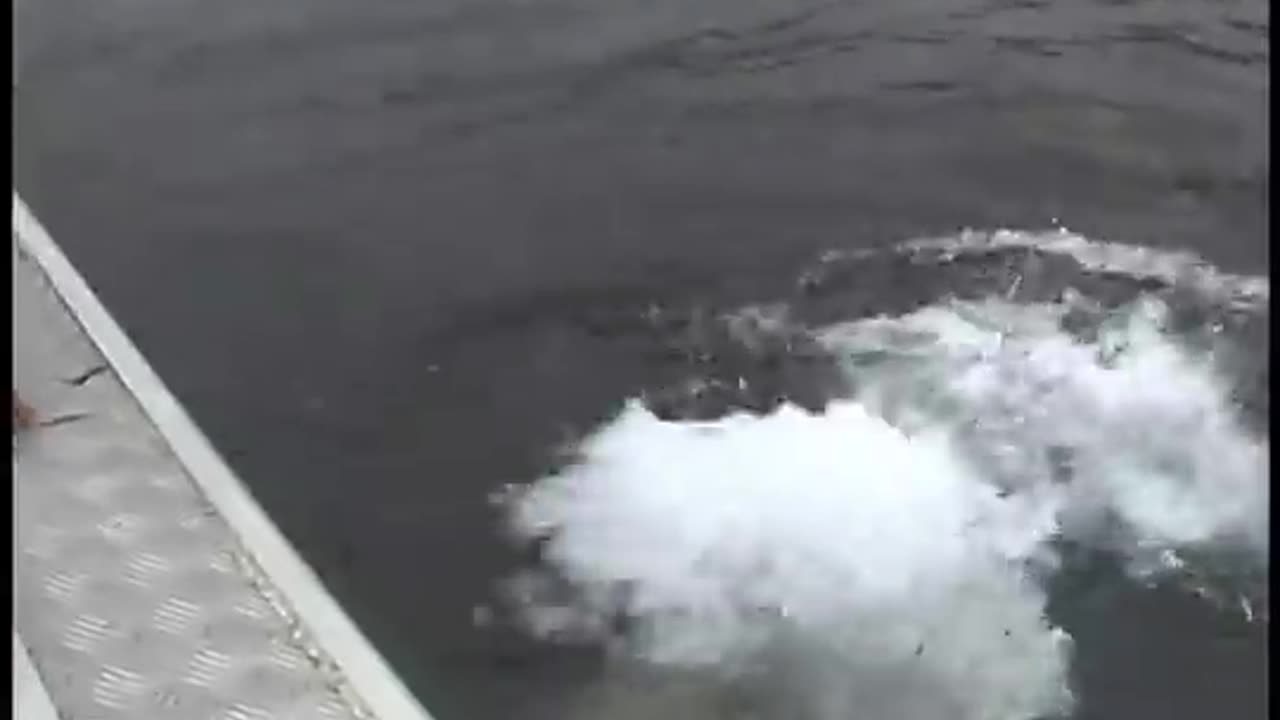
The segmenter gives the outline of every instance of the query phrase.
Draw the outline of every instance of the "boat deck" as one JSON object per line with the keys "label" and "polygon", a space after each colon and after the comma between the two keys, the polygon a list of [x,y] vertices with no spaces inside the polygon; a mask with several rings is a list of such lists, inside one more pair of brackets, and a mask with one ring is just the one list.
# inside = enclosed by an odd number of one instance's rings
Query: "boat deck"
{"label": "boat deck", "polygon": [[38,414],[41,425],[14,436],[14,603],[15,716],[28,720],[60,719],[309,720],[364,718],[427,720],[427,716],[297,555],[169,394],[60,251],[15,195],[13,266],[15,387]]}

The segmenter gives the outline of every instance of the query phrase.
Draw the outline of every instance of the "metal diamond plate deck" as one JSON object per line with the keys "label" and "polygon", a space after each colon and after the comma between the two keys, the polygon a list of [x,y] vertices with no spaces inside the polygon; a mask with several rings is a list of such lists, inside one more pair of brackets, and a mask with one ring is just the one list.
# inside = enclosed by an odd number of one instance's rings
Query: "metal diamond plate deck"
{"label": "metal diamond plate deck", "polygon": [[14,440],[15,626],[60,716],[69,720],[317,720],[368,717],[336,666],[318,651],[215,508],[208,502],[53,291],[39,267],[21,254],[14,240],[14,385],[46,424]]}

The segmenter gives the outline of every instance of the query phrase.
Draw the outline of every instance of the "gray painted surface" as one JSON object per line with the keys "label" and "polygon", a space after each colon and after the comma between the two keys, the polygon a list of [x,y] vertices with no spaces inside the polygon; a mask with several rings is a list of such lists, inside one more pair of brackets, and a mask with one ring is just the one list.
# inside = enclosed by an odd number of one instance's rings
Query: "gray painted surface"
{"label": "gray painted surface", "polygon": [[31,663],[28,652],[15,631],[13,638],[13,719],[18,720],[57,720],[57,715],[47,691]]}
{"label": "gray painted surface", "polygon": [[150,720],[156,718],[237,720],[355,718],[366,716],[335,665],[318,651],[274,587],[261,574],[219,512],[208,502],[124,387],[106,365],[105,361],[62,305],[35,262],[22,256],[14,245],[15,384],[46,425],[24,434],[15,442],[15,654],[22,640],[58,711],[66,718]]}

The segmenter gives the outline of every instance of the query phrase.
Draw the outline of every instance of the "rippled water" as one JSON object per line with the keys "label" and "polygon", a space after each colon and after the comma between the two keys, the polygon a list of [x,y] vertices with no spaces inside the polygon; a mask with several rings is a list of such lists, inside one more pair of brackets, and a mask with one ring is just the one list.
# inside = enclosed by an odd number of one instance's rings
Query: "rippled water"
{"label": "rippled water", "polygon": [[[1225,396],[1251,437],[1267,437],[1266,317],[1257,310],[1268,258],[1268,6],[1260,2],[701,2],[333,2],[22,0],[17,4],[16,185],[276,519],[437,716],[449,718],[634,717],[696,717],[769,708],[781,718],[804,703],[773,705],[754,687],[708,697],[717,680],[618,658],[605,664],[597,647],[544,642],[506,623],[503,581],[542,564],[504,538],[505,512],[488,501],[499,487],[530,484],[564,465],[558,451],[598,432],[634,397],[668,420],[714,419],[736,408],[765,413],[781,401],[814,409],[858,383],[815,339],[814,330],[879,315],[901,318],[960,294],[1025,304],[1061,302],[1067,288],[1106,310],[1147,295],[1167,306],[1175,330],[1233,379]],[[1073,638],[1065,674],[1077,717],[1262,717],[1265,695],[1265,602],[1250,594],[1246,559],[1192,547],[1177,578],[1139,574],[1110,543],[1055,545],[1058,571],[1035,580],[1049,622]],[[1160,266],[1105,273],[1020,244],[955,253],[960,228],[1038,230],[1064,224],[1110,263],[1131,244],[1197,253],[1217,271],[1196,273],[1176,254],[1129,254]],[[1202,281],[1232,276],[1233,296],[1197,302]],[[902,683],[915,677],[860,665],[861,676]]]}

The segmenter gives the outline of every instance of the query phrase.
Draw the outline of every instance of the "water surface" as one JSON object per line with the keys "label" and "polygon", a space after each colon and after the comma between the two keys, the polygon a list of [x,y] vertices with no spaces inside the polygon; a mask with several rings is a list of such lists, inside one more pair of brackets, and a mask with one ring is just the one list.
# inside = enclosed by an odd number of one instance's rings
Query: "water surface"
{"label": "water surface", "polygon": [[[638,393],[676,379],[653,335],[626,331],[654,308],[711,314],[785,297],[824,250],[880,247],[966,228],[1044,228],[1059,222],[1092,239],[1194,250],[1229,273],[1264,275],[1268,256],[1268,6],[1261,2],[834,2],[622,0],[283,3],[128,0],[20,0],[15,9],[20,84],[15,94],[15,185],[282,528],[434,713],[443,718],[562,718],[571,699],[603,687],[596,652],[560,650],[511,632],[473,627],[476,606],[493,600],[494,584],[526,561],[503,540],[488,494],[505,483],[531,482],[554,465],[553,448],[590,431]],[[1266,632],[1181,591],[1149,592],[1092,561],[1064,576],[1066,604],[1054,609],[1076,637],[1080,718],[1262,716]]]}

